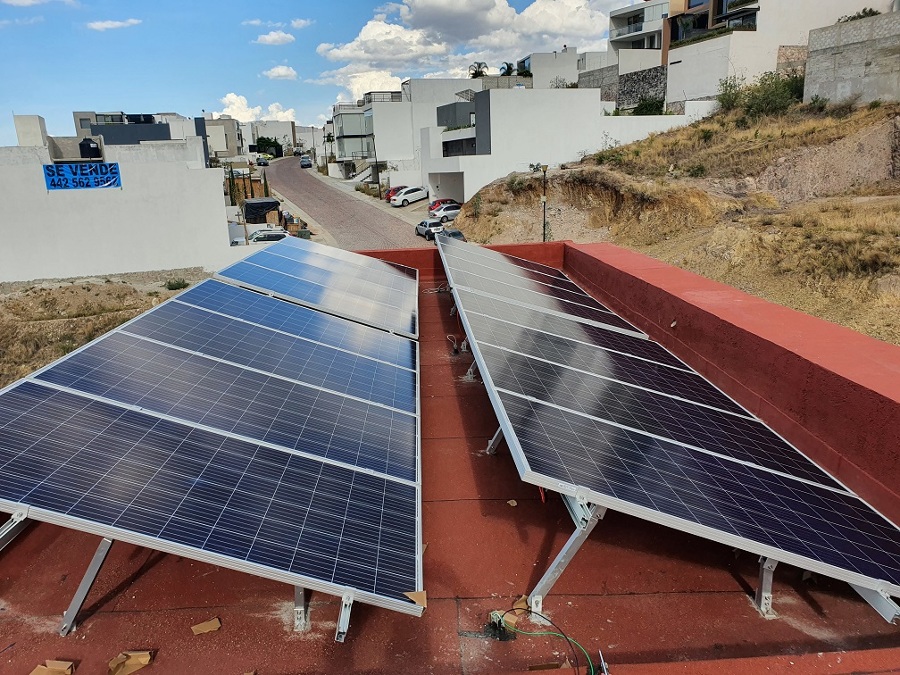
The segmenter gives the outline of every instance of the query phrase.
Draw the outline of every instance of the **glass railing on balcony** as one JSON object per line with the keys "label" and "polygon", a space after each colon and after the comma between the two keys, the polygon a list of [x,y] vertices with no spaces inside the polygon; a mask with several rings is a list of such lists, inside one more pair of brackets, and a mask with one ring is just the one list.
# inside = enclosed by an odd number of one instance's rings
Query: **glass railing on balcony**
{"label": "glass railing on balcony", "polygon": [[627,26],[610,31],[610,38],[616,38],[627,35],[642,31],[644,27],[644,22],[632,24]]}
{"label": "glass railing on balcony", "polygon": [[383,92],[371,92],[364,94],[363,100],[365,106],[373,102],[402,102],[402,93],[399,91],[387,91]]}

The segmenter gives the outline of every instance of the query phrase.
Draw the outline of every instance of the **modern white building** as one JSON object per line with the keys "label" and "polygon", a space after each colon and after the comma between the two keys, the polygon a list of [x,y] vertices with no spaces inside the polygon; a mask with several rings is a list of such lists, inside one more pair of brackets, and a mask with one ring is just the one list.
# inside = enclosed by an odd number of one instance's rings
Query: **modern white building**
{"label": "modern white building", "polygon": [[533,53],[517,61],[517,73],[530,72],[533,82],[533,88],[538,89],[557,88],[578,82],[579,66],[581,61],[586,69],[589,58],[593,66],[601,58],[602,52],[588,52],[579,54],[577,48],[564,45],[561,50],[547,53]]}
{"label": "modern white building", "polygon": [[611,11],[609,15],[609,31],[608,50],[614,54],[614,62],[618,63],[620,75],[664,65],[664,31],[669,13],[669,0],[648,0]]}
{"label": "modern white building", "polygon": [[[798,50],[804,61],[810,30],[832,25],[844,16],[852,15],[867,7],[884,12],[892,11],[893,0],[705,0],[678,0],[685,8],[683,13],[673,0],[670,21],[685,24],[684,16],[690,15],[691,29],[683,40],[673,42],[668,53],[667,93],[669,105],[687,100],[711,99],[718,93],[720,81],[732,75],[750,82],[763,73],[778,70],[781,62],[793,60]],[[676,29],[672,37],[681,37]]]}
{"label": "modern white building", "polygon": [[[0,148],[0,179],[15,199],[8,200],[0,227],[0,282],[174,269],[198,266],[216,270],[237,257],[229,244],[221,169],[207,169],[202,137],[115,145],[103,144],[102,137],[49,137],[42,117],[33,115],[14,118],[20,145]],[[120,185],[114,185],[97,177],[116,170]],[[23,223],[40,237],[22,236]],[[99,157],[83,158],[85,148]]]}
{"label": "modern white building", "polygon": [[251,122],[252,136],[251,144],[255,144],[260,137],[271,138],[281,145],[284,155],[290,155],[297,144],[296,127],[293,121],[261,120]]}
{"label": "modern white building", "polygon": [[476,126],[452,130],[436,127],[422,129],[422,174],[433,198],[447,197],[466,201],[487,184],[514,171],[530,171],[530,165],[536,163],[557,166],[562,163],[576,161],[584,155],[642,139],[651,133],[657,133],[688,124],[711,113],[716,104],[708,102],[689,103],[687,115],[633,116],[612,116],[615,103],[602,101],[599,89],[523,89],[519,90],[485,90],[474,96]]}
{"label": "modern white building", "polygon": [[337,161],[341,166],[344,177],[368,178],[375,163],[383,170],[373,178],[383,180],[387,177],[392,184],[417,185],[421,178],[421,128],[436,126],[436,110],[438,106],[471,97],[483,88],[485,78],[463,79],[413,79],[403,82],[400,91],[370,92],[354,104],[338,104],[333,107],[333,118]]}

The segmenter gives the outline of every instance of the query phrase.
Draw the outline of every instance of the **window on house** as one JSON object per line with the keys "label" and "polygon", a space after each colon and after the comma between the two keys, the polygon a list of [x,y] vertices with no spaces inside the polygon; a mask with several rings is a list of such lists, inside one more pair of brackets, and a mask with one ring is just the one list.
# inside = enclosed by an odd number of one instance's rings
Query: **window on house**
{"label": "window on house", "polygon": [[90,129],[91,125],[91,120],[88,118],[80,118],[79,121],[79,125],[81,129]]}
{"label": "window on house", "polygon": [[688,0],[688,9],[699,7],[708,4],[709,0]]}

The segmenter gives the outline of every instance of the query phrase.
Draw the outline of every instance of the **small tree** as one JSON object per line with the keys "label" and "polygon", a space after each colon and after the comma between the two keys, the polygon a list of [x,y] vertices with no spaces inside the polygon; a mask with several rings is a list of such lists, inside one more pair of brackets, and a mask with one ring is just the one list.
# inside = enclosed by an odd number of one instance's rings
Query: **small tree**
{"label": "small tree", "polygon": [[552,79],[550,83],[550,88],[560,89],[567,88],[568,84],[567,80],[562,76],[558,75]]}
{"label": "small tree", "polygon": [[515,67],[513,63],[509,62],[504,62],[500,68],[500,76],[510,76],[514,75],[515,71]]}
{"label": "small tree", "polygon": [[[275,154],[275,148],[279,145],[275,139],[262,136],[256,140],[257,151],[261,153]],[[268,153],[271,149],[272,153]]]}
{"label": "small tree", "polygon": [[487,75],[488,67],[487,62],[475,62],[469,66],[469,72],[470,78],[476,79],[483,77]]}

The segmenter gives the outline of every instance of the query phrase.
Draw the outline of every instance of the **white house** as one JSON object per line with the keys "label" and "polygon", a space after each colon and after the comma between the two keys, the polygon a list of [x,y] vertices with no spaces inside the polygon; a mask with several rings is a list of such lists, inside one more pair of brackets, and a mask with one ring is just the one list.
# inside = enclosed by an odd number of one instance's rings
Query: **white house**
{"label": "white house", "polygon": [[485,90],[475,95],[475,126],[452,130],[436,127],[422,129],[422,174],[433,198],[449,197],[465,202],[485,185],[514,171],[529,171],[531,163],[554,165],[578,160],[583,155],[641,139],[648,135],[688,124],[710,113],[716,104],[710,102],[688,103],[686,115],[636,116],[611,116],[616,104],[602,101],[599,89],[522,89],[518,90]]}
{"label": "white house", "polygon": [[721,30],[723,34],[707,40],[695,34],[701,40],[681,45],[674,42],[668,53],[667,96],[668,103],[712,98],[718,93],[720,81],[731,76],[743,78],[749,83],[763,73],[778,70],[780,53],[785,54],[785,48],[799,48],[804,54],[811,30],[835,24],[843,16],[852,15],[867,7],[886,12],[892,9],[892,0],[745,0],[709,0],[698,4],[696,0],[687,0],[695,14],[707,7],[709,14],[708,29]]}

